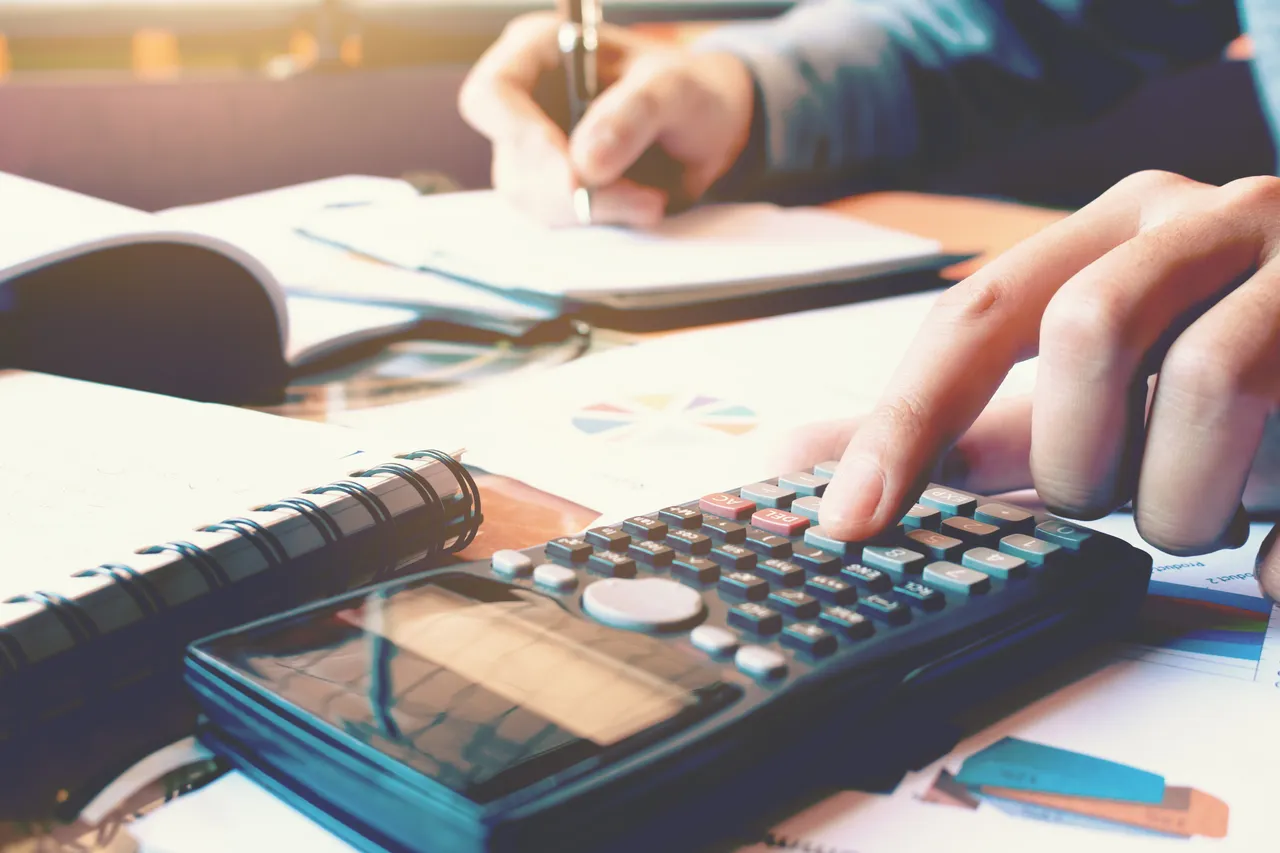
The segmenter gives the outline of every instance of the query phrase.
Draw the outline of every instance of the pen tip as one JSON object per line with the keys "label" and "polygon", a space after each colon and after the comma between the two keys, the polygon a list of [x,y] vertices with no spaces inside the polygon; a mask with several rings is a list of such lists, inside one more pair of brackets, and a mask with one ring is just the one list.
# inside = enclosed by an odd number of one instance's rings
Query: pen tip
{"label": "pen tip", "polygon": [[580,225],[592,225],[592,203],[590,190],[584,187],[579,187],[574,191],[573,202],[574,209],[577,220]]}

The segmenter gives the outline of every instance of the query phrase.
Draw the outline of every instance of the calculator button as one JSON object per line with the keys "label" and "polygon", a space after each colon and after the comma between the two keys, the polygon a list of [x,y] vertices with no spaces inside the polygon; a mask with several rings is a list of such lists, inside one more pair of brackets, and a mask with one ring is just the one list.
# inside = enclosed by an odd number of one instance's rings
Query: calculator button
{"label": "calculator button", "polygon": [[799,619],[812,619],[818,616],[820,609],[819,600],[810,595],[797,589],[780,589],[771,593],[768,599],[768,603],[788,617]]}
{"label": "calculator button", "polygon": [[954,560],[964,548],[965,544],[962,540],[932,530],[918,529],[907,533],[906,538],[910,540],[934,560]]}
{"label": "calculator button", "polygon": [[893,626],[901,625],[910,621],[911,617],[909,608],[900,602],[881,595],[874,595],[862,599],[858,605],[858,611],[872,619]]}
{"label": "calculator button", "polygon": [[813,473],[819,476],[824,477],[829,479],[833,478],[839,464],[839,460],[830,460],[816,464],[813,469]]}
{"label": "calculator button", "polygon": [[789,539],[778,535],[757,529],[748,529],[745,546],[766,558],[785,558],[791,556],[792,544]]}
{"label": "calculator button", "polygon": [[673,528],[680,528],[692,530],[696,530],[701,526],[703,519],[702,513],[692,507],[680,506],[672,506],[658,511],[659,518]]}
{"label": "calculator button", "polygon": [[711,553],[711,558],[725,569],[743,571],[751,570],[755,567],[757,560],[756,554],[744,546],[725,543],[716,547]]}
{"label": "calculator button", "polygon": [[852,583],[835,577],[823,576],[817,576],[809,579],[803,590],[826,604],[847,605],[855,603],[858,597],[856,588]]}
{"label": "calculator button", "polygon": [[718,518],[704,518],[702,525],[702,532],[708,535],[715,541],[736,544],[745,541],[746,529],[743,525],[730,521]]}
{"label": "calculator button", "polygon": [[574,564],[584,562],[592,555],[592,546],[584,540],[576,537],[561,537],[549,541],[545,547],[546,555],[557,562]]}
{"label": "calculator button", "polygon": [[998,503],[989,503],[978,506],[974,514],[974,519],[998,526],[1004,533],[1031,533],[1035,525],[1034,514],[1020,508]]}
{"label": "calculator button", "polygon": [[866,617],[852,609],[838,606],[826,608],[822,613],[820,620],[827,628],[851,639],[865,638],[874,632],[874,625]]}
{"label": "calculator button", "polygon": [[588,614],[601,623],[618,628],[641,631],[669,630],[692,623],[701,617],[705,610],[701,596],[697,591],[668,579],[648,577],[639,579],[612,578],[591,583],[583,591],[583,607]]}
{"label": "calculator button", "polygon": [[970,549],[965,552],[961,561],[962,565],[1000,579],[1023,576],[1028,561],[1023,558],[1004,551],[997,551],[984,547]]}
{"label": "calculator button", "polygon": [[723,596],[737,600],[760,601],[769,596],[769,585],[765,580],[747,572],[737,571],[730,571],[722,575],[717,586]]}
{"label": "calculator button", "polygon": [[905,575],[919,574],[927,561],[923,554],[906,548],[891,546],[865,546],[862,553],[862,563],[886,572],[896,580],[901,580]]}
{"label": "calculator button", "polygon": [[741,487],[740,491],[743,498],[753,501],[761,507],[776,508],[787,508],[797,495],[793,489],[767,483],[756,483]]}
{"label": "calculator button", "polygon": [[804,540],[806,544],[843,557],[847,557],[855,555],[859,547],[858,543],[837,539],[827,534],[825,528],[818,526],[805,530]]}
{"label": "calculator button", "polygon": [[491,566],[495,573],[508,577],[523,577],[529,575],[533,570],[534,563],[529,556],[519,551],[504,549],[495,552],[491,558]]}
{"label": "calculator button", "polygon": [[752,501],[739,497],[723,493],[714,493],[700,498],[699,506],[702,511],[709,514],[734,521],[739,521],[749,517],[757,508]]}
{"label": "calculator button", "polygon": [[791,561],[799,565],[807,571],[822,575],[833,575],[839,572],[843,562],[834,555],[820,549],[798,544],[793,546]]}
{"label": "calculator button", "polygon": [[1059,545],[1023,534],[1012,534],[1001,539],[999,545],[999,551],[1022,559],[1034,566],[1040,567],[1052,562],[1057,558],[1057,554],[1061,550]]}
{"label": "calculator button", "polygon": [[553,563],[544,563],[534,568],[532,575],[534,582],[538,585],[559,592],[570,590],[577,586],[578,580],[577,574],[572,570]]}
{"label": "calculator button", "polygon": [[816,496],[821,497],[830,481],[829,477],[819,475],[806,472],[797,472],[781,476],[778,481],[780,486],[793,490],[798,496]]}
{"label": "calculator button", "polygon": [[776,509],[762,509],[753,514],[751,522],[754,526],[772,533],[784,536],[795,536],[801,534],[810,524],[810,520],[806,517],[786,512]]}
{"label": "calculator button", "polygon": [[626,578],[634,578],[637,572],[637,566],[635,560],[624,554],[612,551],[596,551],[589,559],[587,563],[588,570],[607,577]]}
{"label": "calculator button", "polygon": [[679,552],[695,555],[704,555],[710,552],[712,545],[712,540],[706,535],[699,532],[683,529],[673,529],[667,535],[666,543]]}
{"label": "calculator button", "polygon": [[672,575],[681,580],[692,583],[705,584],[716,581],[720,574],[720,567],[712,561],[706,558],[681,555],[675,561],[672,566]]}
{"label": "calculator button", "polygon": [[630,544],[631,536],[619,528],[611,526],[605,526],[588,530],[584,538],[595,547],[614,551],[625,552]]}
{"label": "calculator button", "polygon": [[926,565],[922,576],[923,580],[939,588],[964,595],[983,594],[991,588],[990,578],[987,573],[950,562],[940,561]]}
{"label": "calculator button", "polygon": [[972,546],[985,545],[994,545],[1001,535],[1001,531],[999,527],[975,519],[963,517],[950,517],[943,520],[940,526],[940,533],[955,537]]}
{"label": "calculator button", "polygon": [[807,518],[813,523],[818,523],[821,502],[821,498],[814,496],[799,497],[791,503],[790,511],[794,514],[803,516]]}
{"label": "calculator button", "polygon": [[668,525],[664,522],[645,516],[638,516],[626,520],[623,524],[623,529],[639,540],[660,540],[668,533]]}
{"label": "calculator button", "polygon": [[945,596],[936,590],[916,581],[910,581],[894,588],[894,591],[900,600],[910,605],[926,612],[935,612],[942,609],[945,605]]}
{"label": "calculator button", "polygon": [[750,602],[731,607],[728,616],[728,623],[732,626],[763,636],[769,636],[777,633],[781,630],[783,622],[781,615],[777,612],[761,604]]}
{"label": "calculator button", "polygon": [[941,520],[941,511],[935,507],[917,503],[902,517],[901,524],[908,529],[918,529],[937,530]]}
{"label": "calculator button", "polygon": [[922,493],[919,503],[939,509],[944,516],[971,516],[976,508],[978,499],[973,495],[943,487],[931,487]]}
{"label": "calculator button", "polygon": [[1036,528],[1036,536],[1071,551],[1079,551],[1088,544],[1089,540],[1093,538],[1092,532],[1061,521],[1051,520],[1040,523]]}
{"label": "calculator button", "polygon": [[786,588],[803,586],[806,575],[804,569],[796,563],[780,559],[769,559],[758,562],[755,572],[774,585]]}
{"label": "calculator button", "polygon": [[759,646],[749,645],[738,649],[735,658],[735,664],[737,668],[746,674],[758,679],[778,678],[785,675],[787,669],[786,658],[775,650]]}
{"label": "calculator button", "polygon": [[627,553],[641,563],[656,570],[671,565],[675,556],[675,551],[670,547],[660,542],[646,541],[634,541]]}
{"label": "calculator button", "polygon": [[844,567],[840,574],[840,578],[870,593],[880,593],[887,592],[892,588],[893,582],[888,574],[880,570],[858,564],[852,564]]}
{"label": "calculator button", "polygon": [[721,627],[709,625],[699,625],[690,634],[690,640],[695,647],[711,656],[725,656],[736,650],[738,645],[737,637],[731,632]]}
{"label": "calculator button", "polygon": [[835,636],[824,628],[810,623],[797,623],[789,625],[783,630],[781,641],[783,645],[801,652],[813,658],[825,657],[835,652],[838,647],[838,642]]}

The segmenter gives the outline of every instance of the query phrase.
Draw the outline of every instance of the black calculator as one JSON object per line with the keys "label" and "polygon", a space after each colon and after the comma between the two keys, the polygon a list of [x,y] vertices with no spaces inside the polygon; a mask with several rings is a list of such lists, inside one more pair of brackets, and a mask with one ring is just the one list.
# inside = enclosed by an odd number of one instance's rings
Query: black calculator
{"label": "black calculator", "polygon": [[703,850],[750,837],[750,826],[811,788],[883,784],[950,751],[959,736],[959,714],[1130,625],[1150,579],[1151,557],[1121,540],[1048,516],[944,486],[929,486],[894,529],[868,543],[835,540],[816,521],[834,462],[562,537],[525,551],[498,551],[489,561],[451,566],[372,587],[202,640],[188,649],[187,678],[210,722],[209,744],[269,788],[361,849],[399,851]]}

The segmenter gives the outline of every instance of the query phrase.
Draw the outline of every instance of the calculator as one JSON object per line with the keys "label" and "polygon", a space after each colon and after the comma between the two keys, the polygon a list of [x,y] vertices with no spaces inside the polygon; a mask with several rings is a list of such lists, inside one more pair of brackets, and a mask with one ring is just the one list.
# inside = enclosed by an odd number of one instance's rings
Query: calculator
{"label": "calculator", "polygon": [[1054,517],[944,486],[929,485],[895,528],[869,542],[839,541],[817,523],[833,462],[562,537],[523,551],[498,551],[490,560],[446,567],[361,590],[204,639],[188,649],[185,675],[209,721],[209,744],[264,785],[361,849],[394,851],[705,850],[750,832],[747,828],[811,788],[875,786],[946,754],[959,738],[958,715],[1096,642],[1123,633],[1134,617],[1151,575],[1151,556],[1118,539]]}

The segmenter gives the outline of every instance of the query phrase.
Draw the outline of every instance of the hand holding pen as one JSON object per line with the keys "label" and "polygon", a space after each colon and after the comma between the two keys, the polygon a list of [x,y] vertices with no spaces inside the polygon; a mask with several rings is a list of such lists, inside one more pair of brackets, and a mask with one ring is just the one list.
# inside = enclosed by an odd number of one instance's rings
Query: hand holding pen
{"label": "hand holding pen", "polygon": [[[579,12],[538,13],[515,19],[473,68],[462,88],[459,105],[464,119],[493,143],[493,185],[524,211],[548,224],[565,225],[584,222],[645,226],[658,222],[670,208],[698,198],[733,164],[745,145],[752,124],[753,83],[745,64],[728,54],[698,53],[638,35],[600,21],[599,6],[585,6],[592,0],[578,0]],[[567,88],[572,89],[568,113],[579,110],[557,122],[547,108],[556,97],[563,98]],[[595,50],[587,51],[587,29],[593,23]],[[565,23],[583,25],[561,41]],[[643,171],[655,159],[665,160],[664,168]]]}

